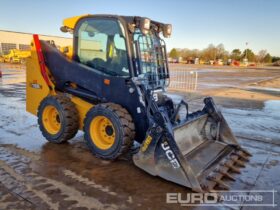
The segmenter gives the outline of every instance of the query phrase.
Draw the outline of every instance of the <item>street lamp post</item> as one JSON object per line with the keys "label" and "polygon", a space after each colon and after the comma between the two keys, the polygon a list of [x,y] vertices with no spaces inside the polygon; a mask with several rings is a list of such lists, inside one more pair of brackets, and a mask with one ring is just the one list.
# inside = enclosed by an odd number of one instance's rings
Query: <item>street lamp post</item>
{"label": "street lamp post", "polygon": [[248,42],[246,42],[246,48],[245,57],[247,61],[247,52],[248,48],[247,45],[248,47]]}

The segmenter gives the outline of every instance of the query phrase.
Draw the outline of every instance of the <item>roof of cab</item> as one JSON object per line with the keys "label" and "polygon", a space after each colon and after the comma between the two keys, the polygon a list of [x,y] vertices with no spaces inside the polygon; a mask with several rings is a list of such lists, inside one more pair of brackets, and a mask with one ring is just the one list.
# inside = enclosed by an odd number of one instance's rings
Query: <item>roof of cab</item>
{"label": "roof of cab", "polygon": [[84,15],[76,16],[64,19],[63,22],[63,26],[67,26],[66,27],[73,30],[77,22],[82,18],[89,16],[91,16],[90,14],[86,14]]}
{"label": "roof of cab", "polygon": [[[74,30],[76,23],[81,19],[85,17],[95,16],[104,17],[114,17],[118,18],[120,17],[124,20],[129,23],[132,22],[134,22],[135,18],[142,18],[144,17],[134,16],[121,16],[117,15],[101,14],[94,15],[92,14],[85,14],[83,15],[70,17],[63,20],[63,26],[64,26],[72,30]],[[159,24],[161,25],[162,23],[151,20],[153,24]]]}

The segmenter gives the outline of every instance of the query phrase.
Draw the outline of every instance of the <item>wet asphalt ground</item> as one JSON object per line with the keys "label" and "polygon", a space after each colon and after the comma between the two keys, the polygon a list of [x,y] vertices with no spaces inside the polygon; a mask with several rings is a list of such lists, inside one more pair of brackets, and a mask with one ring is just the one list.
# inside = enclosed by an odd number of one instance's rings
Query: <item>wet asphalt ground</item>
{"label": "wet asphalt ground", "polygon": [[[187,207],[176,204],[166,204],[166,193],[180,193],[184,194],[192,192],[185,188],[163,180],[157,177],[153,177],[134,166],[131,160],[106,161],[95,158],[88,149],[83,139],[83,133],[79,132],[75,138],[62,145],[57,145],[49,143],[44,139],[39,130],[36,118],[25,111],[25,74],[24,69],[16,69],[12,66],[1,66],[4,76],[0,81],[0,209],[210,209],[209,207]],[[235,175],[236,182],[226,180],[227,184],[231,186],[231,191],[238,190],[275,190],[274,201],[277,206],[273,209],[279,209],[280,193],[280,104],[280,100],[248,100],[226,97],[215,97],[216,103],[221,107],[225,117],[241,144],[254,155],[246,167],[242,169],[242,175]],[[239,80],[242,74],[237,69],[229,74],[214,70],[208,70],[200,74],[199,82],[200,91],[211,88],[212,83],[216,90],[218,84],[224,88],[224,84],[234,83],[235,87],[239,83],[245,87],[250,83],[277,76],[277,71],[270,72],[263,70],[254,74],[246,72]],[[211,209],[270,209],[274,207],[241,207],[238,202],[233,208],[222,204]],[[193,109],[201,108],[201,97],[197,97],[190,102]],[[273,195],[269,192],[264,195],[264,203],[271,203]],[[248,78],[255,78],[251,81],[245,81],[246,73]],[[279,94],[274,92],[274,96]]]}

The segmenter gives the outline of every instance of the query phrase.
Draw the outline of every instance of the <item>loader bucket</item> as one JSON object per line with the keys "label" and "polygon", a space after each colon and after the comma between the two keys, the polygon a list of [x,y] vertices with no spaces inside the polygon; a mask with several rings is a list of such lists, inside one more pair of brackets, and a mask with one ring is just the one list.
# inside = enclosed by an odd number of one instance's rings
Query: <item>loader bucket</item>
{"label": "loader bucket", "polygon": [[147,137],[142,144],[140,150],[133,157],[134,164],[152,175],[161,177],[167,180],[187,187],[197,192],[210,192],[219,189],[227,190],[229,188],[224,181],[227,179],[234,180],[234,173],[240,173],[240,168],[245,167],[245,163],[249,160],[250,153],[241,148],[224,118],[221,113],[217,111],[215,104],[211,98],[204,99],[205,105],[203,110],[191,116],[183,123],[173,128],[173,133],[164,131],[157,127],[150,128],[147,133]]}

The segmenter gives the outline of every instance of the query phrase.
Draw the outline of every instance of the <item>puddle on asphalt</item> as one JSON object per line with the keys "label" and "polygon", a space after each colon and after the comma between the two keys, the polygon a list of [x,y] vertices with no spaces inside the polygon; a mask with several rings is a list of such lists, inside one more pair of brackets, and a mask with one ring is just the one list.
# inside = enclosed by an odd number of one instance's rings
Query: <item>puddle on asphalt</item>
{"label": "puddle on asphalt", "polygon": [[227,108],[223,108],[222,111],[225,117],[233,131],[237,136],[248,138],[254,140],[254,139],[275,144],[280,145],[280,100],[270,100],[264,102],[262,108],[258,110],[254,109],[241,109]]}
{"label": "puddle on asphalt", "polygon": [[257,90],[270,93],[271,92],[277,92],[274,94],[279,94],[280,90],[280,88],[275,88],[267,87],[263,87],[259,86],[261,87],[249,87],[246,89],[250,90],[254,90],[252,91],[256,90],[259,91]]}
{"label": "puddle on asphalt", "polygon": [[[273,115],[279,117],[280,117],[280,100],[267,100],[269,101],[265,101],[264,104],[264,112],[268,113],[269,115]],[[280,134],[280,129],[279,131],[279,136]]]}
{"label": "puddle on asphalt", "polygon": [[[163,209],[172,208],[177,209],[179,205],[173,206],[166,204],[166,192],[186,193],[191,191],[185,188],[156,177],[151,176],[134,166],[131,161],[103,161],[94,157],[87,148],[83,138],[83,133],[81,132],[72,140],[68,144],[60,145],[55,145],[47,142],[41,134],[38,127],[36,118],[26,112],[22,94],[18,95],[13,90],[15,86],[10,86],[5,90],[6,96],[0,94],[1,118],[0,127],[0,143],[5,144],[14,144],[20,148],[24,148],[28,151],[22,151],[14,149],[24,155],[31,151],[36,151],[36,154],[30,154],[30,158],[40,156],[40,161],[32,164],[33,168],[37,173],[63,182],[62,177],[72,185],[79,189],[79,182],[86,180],[90,180],[93,187],[87,189],[81,188],[88,195],[93,197],[106,199],[104,193],[108,189],[120,196],[119,200],[129,200],[134,208],[145,208],[156,209],[160,204]],[[266,101],[266,102],[252,106],[251,109],[230,107],[222,109],[224,114],[235,134],[252,138],[257,138],[277,144],[280,142],[280,101]],[[247,168],[243,169],[243,175],[234,183],[233,189],[238,189],[242,186],[246,187],[251,186],[255,183],[255,177],[261,169],[264,161],[267,157],[267,152],[251,148],[250,150],[254,155],[253,160]],[[279,159],[269,159],[270,168],[279,165]],[[181,101],[181,96],[174,96],[177,101]],[[23,86],[18,89],[24,89]],[[241,103],[237,101],[233,103]]]}

